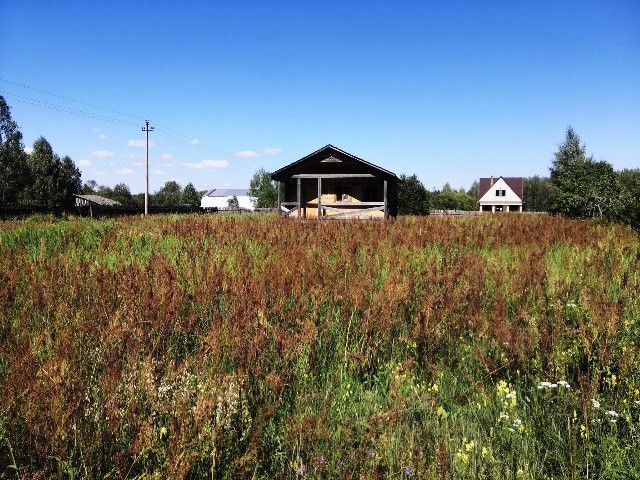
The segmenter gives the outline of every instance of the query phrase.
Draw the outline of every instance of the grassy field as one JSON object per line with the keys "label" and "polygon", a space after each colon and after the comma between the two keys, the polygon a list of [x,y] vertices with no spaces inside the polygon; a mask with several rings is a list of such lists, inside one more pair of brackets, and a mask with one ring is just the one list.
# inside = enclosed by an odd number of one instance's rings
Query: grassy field
{"label": "grassy field", "polygon": [[552,478],[640,478],[640,241],[627,228],[534,215],[506,215],[462,218],[401,218],[395,221],[304,223],[271,217],[231,218],[192,216],[56,221],[44,219],[0,224],[0,478],[339,478],[537,479]]}

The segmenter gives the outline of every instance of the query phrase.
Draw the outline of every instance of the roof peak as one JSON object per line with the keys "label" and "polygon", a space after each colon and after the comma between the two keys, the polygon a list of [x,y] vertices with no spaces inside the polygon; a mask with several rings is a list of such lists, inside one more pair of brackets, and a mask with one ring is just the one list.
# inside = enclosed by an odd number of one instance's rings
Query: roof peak
{"label": "roof peak", "polygon": [[383,174],[397,178],[396,174],[392,172],[350,153],[332,144],[328,144],[301,158],[277,170],[271,174],[271,178],[275,180],[275,177],[279,177],[282,173],[284,171],[301,163],[310,159],[326,150],[330,150],[349,158],[362,163],[382,172]]}

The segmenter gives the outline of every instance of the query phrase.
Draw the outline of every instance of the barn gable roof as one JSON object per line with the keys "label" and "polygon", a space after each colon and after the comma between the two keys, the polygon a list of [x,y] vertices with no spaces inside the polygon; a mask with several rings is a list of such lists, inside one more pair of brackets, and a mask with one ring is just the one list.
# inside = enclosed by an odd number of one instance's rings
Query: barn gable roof
{"label": "barn gable roof", "polygon": [[91,203],[102,206],[121,207],[122,205],[120,202],[101,196],[93,194],[76,194],[73,196],[79,198]]}
{"label": "barn gable roof", "polygon": [[496,178],[494,177],[480,178],[480,181],[478,194],[478,198],[482,198],[491,188],[499,179],[503,179],[506,183],[520,199],[523,199],[523,177],[503,177],[501,176]]}
{"label": "barn gable roof", "polygon": [[298,160],[277,170],[270,175],[272,179],[278,181],[284,180],[300,169],[307,165],[314,165],[322,163],[328,165],[345,162],[362,164],[368,170],[374,170],[381,176],[397,179],[396,174],[356,156],[351,154],[332,145],[329,144]]}
{"label": "barn gable roof", "polygon": [[206,196],[211,197],[222,197],[243,196],[249,196],[249,189],[214,189],[206,193]]}

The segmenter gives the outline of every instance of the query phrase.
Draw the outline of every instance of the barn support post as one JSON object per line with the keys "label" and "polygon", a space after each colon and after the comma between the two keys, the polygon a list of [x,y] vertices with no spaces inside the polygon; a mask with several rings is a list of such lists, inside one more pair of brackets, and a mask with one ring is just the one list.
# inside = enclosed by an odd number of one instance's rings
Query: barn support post
{"label": "barn support post", "polygon": [[387,181],[385,178],[383,186],[384,204],[384,218],[388,220],[388,196],[387,192],[388,186]]}
{"label": "barn support post", "polygon": [[282,212],[281,197],[281,183],[280,181],[276,181],[277,197],[277,215],[281,217]]}
{"label": "barn support post", "polygon": [[321,215],[321,192],[322,178],[320,177],[318,177],[318,209],[317,214],[318,220],[320,219]]}
{"label": "barn support post", "polygon": [[297,178],[297,214],[298,218],[301,218],[301,178]]}

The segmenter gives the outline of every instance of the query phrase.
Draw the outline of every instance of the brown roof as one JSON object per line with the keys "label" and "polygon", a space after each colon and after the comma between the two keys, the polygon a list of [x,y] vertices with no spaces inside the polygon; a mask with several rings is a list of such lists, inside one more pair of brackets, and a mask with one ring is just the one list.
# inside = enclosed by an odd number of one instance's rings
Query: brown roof
{"label": "brown roof", "polygon": [[[365,170],[375,172],[381,176],[397,180],[396,174],[392,172],[329,144],[294,162],[279,169],[271,174],[271,180],[281,181],[285,180],[295,173],[301,173],[312,164],[317,165],[323,165],[320,167],[316,167],[315,173],[322,171],[328,172],[334,168],[330,166],[344,162],[361,167],[365,167]],[[358,169],[354,173],[361,173],[362,169]]]}
{"label": "brown roof", "polygon": [[480,178],[478,198],[482,198],[485,194],[492,186],[496,182],[501,178],[506,182],[509,187],[513,190],[515,194],[519,196],[522,201],[523,197],[523,177],[490,177],[488,178]]}

